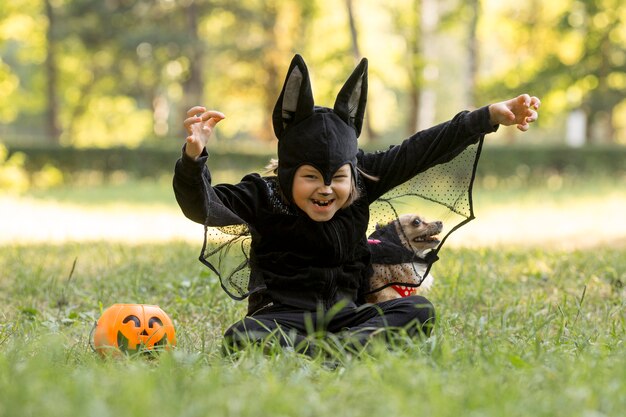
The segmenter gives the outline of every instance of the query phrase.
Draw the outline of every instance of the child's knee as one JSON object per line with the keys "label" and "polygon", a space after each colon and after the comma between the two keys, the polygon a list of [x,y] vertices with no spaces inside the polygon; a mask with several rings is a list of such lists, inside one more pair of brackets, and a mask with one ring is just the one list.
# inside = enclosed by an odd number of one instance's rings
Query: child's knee
{"label": "child's knee", "polygon": [[407,329],[416,328],[416,327],[420,329],[420,331],[428,335],[435,323],[435,309],[432,303],[427,299],[425,297],[416,295],[417,296],[411,296],[396,300],[397,304],[394,307],[402,311],[407,325]]}
{"label": "child's knee", "polygon": [[424,297],[420,296],[407,297],[413,299],[413,307],[415,315],[415,319],[419,322],[420,330],[428,336],[430,334],[435,323],[436,317],[434,305],[430,301]]}
{"label": "child's knee", "polygon": [[248,317],[236,323],[226,330],[223,341],[223,350],[227,355],[250,346],[258,346],[262,347],[264,351],[270,351],[277,346],[291,348],[297,352],[312,355],[315,351],[315,347],[302,335],[293,329],[289,329],[281,327],[273,320],[259,320],[252,317]]}
{"label": "child's knee", "polygon": [[241,347],[253,343],[257,343],[263,340],[272,333],[273,329],[269,327],[267,323],[264,323],[250,317],[246,317],[246,318],[234,324],[227,329],[224,334],[224,344],[234,347]]}

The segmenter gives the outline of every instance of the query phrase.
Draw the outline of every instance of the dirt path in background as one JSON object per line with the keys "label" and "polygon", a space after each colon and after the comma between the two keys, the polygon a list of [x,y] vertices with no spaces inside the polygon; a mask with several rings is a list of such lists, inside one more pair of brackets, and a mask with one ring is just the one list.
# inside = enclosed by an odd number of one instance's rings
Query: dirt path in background
{"label": "dirt path in background", "polygon": [[108,240],[132,242],[156,242],[177,239],[201,241],[203,234],[202,226],[187,220],[176,206],[172,208],[161,206],[110,205],[100,208],[51,202],[25,198],[0,197],[0,205],[2,212],[0,219],[0,243],[23,242],[51,242]]}
{"label": "dirt path in background", "polygon": [[626,195],[614,195],[595,200],[543,204],[534,206],[504,205],[477,212],[476,219],[460,229],[450,237],[451,243],[460,246],[472,247],[501,245],[507,245],[551,247],[562,249],[587,249],[602,245],[626,247]]}
{"label": "dirt path in background", "polygon": [[[137,243],[150,242],[161,242],[173,239],[201,243],[203,231],[201,226],[186,219],[176,207],[142,207],[122,205],[110,205],[105,208],[86,208],[82,206],[56,203],[24,198],[0,197],[0,244],[21,243],[107,240]],[[453,234],[446,243],[451,246],[475,247],[504,245],[553,247],[563,249],[585,249],[600,245],[626,246],[626,195],[613,195],[598,200],[522,207],[516,205],[492,207],[488,210],[477,210],[476,219]]]}

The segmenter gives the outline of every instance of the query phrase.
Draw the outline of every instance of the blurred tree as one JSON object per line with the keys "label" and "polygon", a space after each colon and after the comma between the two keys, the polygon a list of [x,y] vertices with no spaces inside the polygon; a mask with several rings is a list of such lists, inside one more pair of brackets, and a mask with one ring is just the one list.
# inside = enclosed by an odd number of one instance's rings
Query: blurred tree
{"label": "blurred tree", "polygon": [[459,64],[458,67],[462,73],[458,75],[462,80],[462,85],[463,91],[461,103],[462,108],[469,109],[474,108],[479,105],[478,88],[480,73],[480,49],[481,43],[478,34],[482,7],[481,0],[459,0],[461,1],[448,2],[447,7],[442,13],[439,26],[442,33],[454,33],[455,29],[460,28],[460,43],[464,52],[463,56],[455,58]]}
{"label": "blurred tree", "polygon": [[[306,43],[307,26],[316,9],[316,0],[247,0],[237,2],[225,1],[222,5],[223,11],[214,15],[207,23],[208,37],[217,39],[218,46],[215,66],[220,76],[220,82],[211,85],[211,90],[227,110],[233,108],[240,113],[246,106],[242,102],[260,104],[260,109],[252,105],[247,108],[248,122],[255,120],[254,126],[249,125],[248,133],[264,141],[274,140],[271,118],[278,94],[282,86],[288,61],[295,51],[301,51]],[[233,126],[224,126],[226,130]]]}
{"label": "blurred tree", "polygon": [[616,128],[626,135],[626,123],[619,124],[626,107],[626,4],[618,0],[562,0],[515,3],[492,0],[374,0],[334,2],[327,0],[86,0],[13,0],[0,2],[0,130],[4,138],[19,132],[20,139],[28,136],[84,145],[136,144],[155,136],[180,135],[182,113],[193,104],[203,104],[238,115],[236,123],[223,123],[219,134],[272,140],[271,113],[289,60],[295,51],[304,53],[311,67],[321,103],[331,99],[353,64],[351,57],[366,54],[371,58],[371,110],[384,111],[385,123],[373,121],[382,139],[395,135],[402,125],[409,134],[432,123],[434,107],[469,106],[525,91],[541,93],[544,104],[542,120],[576,110],[584,114],[588,138],[593,142],[614,138]]}
{"label": "blurred tree", "polygon": [[406,59],[401,61],[406,64],[406,71],[409,84],[407,89],[408,103],[407,119],[406,124],[405,133],[409,135],[417,131],[420,122],[419,118],[422,93],[424,79],[423,75],[425,64],[422,48],[423,43],[422,38],[421,0],[410,0],[410,1],[389,5],[389,11],[392,17],[394,28],[406,42]]}
{"label": "blurred tree", "polygon": [[45,62],[46,82],[47,108],[46,127],[46,131],[49,141],[55,144],[59,144],[61,132],[59,126],[58,116],[59,110],[58,108],[57,77],[56,52],[57,48],[56,29],[57,21],[55,15],[55,11],[50,0],[44,0],[45,12],[48,22],[46,33],[46,58]]}
{"label": "blurred tree", "polygon": [[[186,30],[188,37],[188,41],[183,47],[189,60],[187,71],[187,75],[183,80],[183,90],[181,108],[184,111],[195,105],[204,103],[204,63],[205,47],[210,47],[209,40],[203,42],[200,38],[199,28],[201,17],[210,13],[210,3],[206,2],[193,2],[193,1],[181,6],[187,21]],[[182,124],[180,124],[180,129],[183,129]],[[185,116],[181,113],[180,117]]]}
{"label": "blurred tree", "polygon": [[410,134],[433,125],[435,121],[436,95],[434,87],[439,80],[438,56],[438,35],[440,19],[440,2],[433,0],[411,0],[395,4],[389,9],[393,19],[395,30],[399,32],[406,43],[406,57],[401,61],[406,64],[408,84],[407,93],[408,98],[406,128],[406,134]]}
{"label": "blurred tree", "polygon": [[2,2],[0,5],[0,99],[0,123],[7,123],[13,121],[16,115],[16,111],[15,107],[12,103],[19,86],[19,79],[12,67],[7,61],[10,49],[16,49],[11,47],[10,42],[9,26],[15,12],[8,7],[8,2]]}
{"label": "blurred tree", "polygon": [[478,29],[481,5],[479,0],[467,0],[464,2],[467,13],[467,31],[466,44],[468,60],[466,75],[466,91],[465,108],[477,107],[478,103],[476,90],[478,81],[480,56],[479,53],[479,43],[477,33]]}
{"label": "blurred tree", "polygon": [[[129,112],[127,119],[133,119],[139,132],[151,131],[159,137],[170,133],[170,119],[175,120],[178,134],[183,110],[193,104],[201,103],[204,92],[203,74],[204,70],[203,55],[205,44],[199,40],[198,29],[200,20],[211,12],[215,2],[207,0],[188,2],[157,1],[153,2],[114,0],[103,2],[96,0],[68,0],[65,10],[65,45],[74,48],[66,51],[67,55],[75,57],[85,53],[85,65],[73,70],[83,75],[72,80],[72,89],[75,93],[73,102],[65,102],[72,110],[68,117],[66,137],[77,138],[82,134],[76,130],[103,96],[111,96],[111,100],[123,100]],[[124,140],[133,142],[133,132],[114,132],[115,126],[119,124],[119,117],[110,119],[107,129],[110,136],[125,134]]]}
{"label": "blurred tree", "polygon": [[3,137],[13,136],[19,131],[23,137],[30,136],[42,137],[44,133],[39,127],[44,123],[41,114],[45,114],[45,90],[40,73],[32,70],[43,65],[45,58],[45,20],[41,2],[37,0],[16,0],[8,2],[0,2],[0,123],[4,124],[2,133]]}
{"label": "blurred tree", "polygon": [[507,42],[505,48],[514,52],[507,72],[495,78],[496,82],[489,87],[489,92],[504,91],[515,94],[521,91],[540,92],[544,100],[545,112],[562,115],[580,108],[586,117],[587,139],[592,143],[613,142],[615,138],[614,123],[616,108],[626,101],[626,3],[619,0],[561,0],[548,6],[539,0],[533,0],[527,3],[524,10],[513,13],[508,9],[502,12],[515,17],[514,21],[501,17],[511,25],[512,29],[501,36],[500,41]]}
{"label": "blurred tree", "polygon": [[580,106],[588,117],[587,138],[592,142],[611,142],[615,139],[614,122],[614,112],[617,105],[626,100],[626,3],[620,0],[586,0],[574,2],[573,6],[563,17],[560,23],[565,33],[572,32],[580,33],[582,40],[582,53],[576,65],[569,67],[563,59],[558,59],[564,66],[563,70],[570,74],[572,85],[577,86],[581,94],[579,104],[575,100],[572,104]]}
{"label": "blurred tree", "polygon": [[[348,24],[350,32],[350,36],[352,43],[352,53],[355,63],[359,62],[363,56],[359,46],[359,38],[355,14],[352,0],[345,0],[346,8],[348,19]],[[377,136],[372,127],[370,121],[370,108],[366,107],[366,114],[364,120],[364,131],[365,135],[368,140],[375,140]]]}

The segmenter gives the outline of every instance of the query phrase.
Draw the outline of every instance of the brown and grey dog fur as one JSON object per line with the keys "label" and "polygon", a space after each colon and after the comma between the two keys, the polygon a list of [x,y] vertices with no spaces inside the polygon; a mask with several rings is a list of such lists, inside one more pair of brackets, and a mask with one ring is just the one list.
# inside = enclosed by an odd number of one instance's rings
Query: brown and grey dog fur
{"label": "brown and grey dog fur", "polygon": [[[429,274],[422,280],[421,278],[426,270],[427,263],[413,262],[393,264],[387,264],[377,263],[377,257],[373,255],[372,261],[374,273],[370,279],[370,288],[375,289],[380,288],[393,282],[398,284],[408,294],[413,295],[427,291],[433,285],[433,277]],[[443,223],[439,221],[426,221],[423,217],[413,214],[405,214],[387,225],[381,227],[389,227],[394,228],[403,246],[411,250],[420,258],[424,258],[429,251],[437,247],[440,242],[436,237],[443,230]],[[383,289],[369,294],[365,297],[368,303],[375,303],[403,297],[391,285]],[[412,287],[402,286],[403,283],[417,285],[422,281],[419,287]],[[385,244],[382,240],[380,244]]]}

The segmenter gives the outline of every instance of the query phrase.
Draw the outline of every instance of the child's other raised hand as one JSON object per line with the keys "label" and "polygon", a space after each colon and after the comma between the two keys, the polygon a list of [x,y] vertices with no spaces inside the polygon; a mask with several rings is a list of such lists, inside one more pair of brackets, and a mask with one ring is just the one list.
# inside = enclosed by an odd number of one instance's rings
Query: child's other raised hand
{"label": "child's other raised hand", "polygon": [[531,123],[537,120],[538,116],[538,109],[541,103],[538,98],[527,94],[523,94],[515,98],[501,102],[489,105],[490,120],[493,125],[500,124],[507,126],[516,125],[518,129],[525,132],[529,129]]}
{"label": "child's other raised hand", "polygon": [[184,126],[188,134],[186,141],[185,153],[194,160],[201,154],[207,143],[212,133],[214,128],[218,122],[225,118],[224,114],[220,112],[212,110],[207,111],[206,107],[200,106],[194,106],[187,111],[187,117],[184,121]]}

